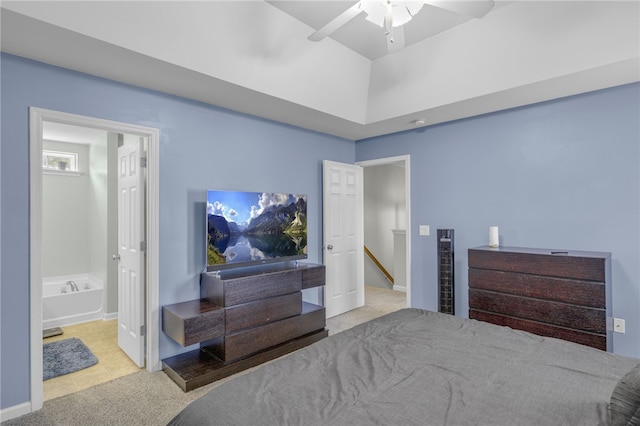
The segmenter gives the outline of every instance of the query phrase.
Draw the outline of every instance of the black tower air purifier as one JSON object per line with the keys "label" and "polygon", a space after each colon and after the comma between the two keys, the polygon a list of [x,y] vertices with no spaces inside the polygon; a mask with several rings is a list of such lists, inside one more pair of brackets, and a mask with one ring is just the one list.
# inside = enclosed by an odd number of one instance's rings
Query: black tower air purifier
{"label": "black tower air purifier", "polygon": [[437,229],[437,240],[438,248],[437,252],[438,258],[438,292],[439,296],[438,309],[440,313],[455,314],[454,269],[454,229]]}

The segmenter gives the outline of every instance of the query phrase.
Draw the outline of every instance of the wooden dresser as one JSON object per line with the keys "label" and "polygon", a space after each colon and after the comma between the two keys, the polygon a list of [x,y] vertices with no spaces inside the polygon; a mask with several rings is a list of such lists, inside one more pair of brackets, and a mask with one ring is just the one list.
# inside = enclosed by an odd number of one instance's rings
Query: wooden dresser
{"label": "wooden dresser", "polygon": [[183,346],[199,343],[199,349],[163,360],[163,369],[185,392],[277,357],[317,341],[327,336],[325,307],[302,301],[302,290],[325,285],[325,266],[312,264],[272,264],[261,267],[222,271],[218,273],[203,273],[201,277],[201,299],[163,307],[163,332]]}
{"label": "wooden dresser", "polygon": [[612,352],[612,333],[607,324],[611,315],[611,253],[506,247],[494,248],[484,247],[468,249],[469,307],[469,317],[475,319],[547,336],[563,339]]}

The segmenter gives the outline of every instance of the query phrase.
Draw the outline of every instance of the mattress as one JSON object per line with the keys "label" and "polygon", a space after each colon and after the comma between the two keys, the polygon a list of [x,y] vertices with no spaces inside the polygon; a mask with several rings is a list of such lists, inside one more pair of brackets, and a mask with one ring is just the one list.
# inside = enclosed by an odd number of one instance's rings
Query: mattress
{"label": "mattress", "polygon": [[472,425],[605,425],[609,418],[608,405],[616,383],[638,363],[638,359],[624,357],[589,347],[478,321],[417,309],[407,308],[373,320],[332,336],[220,385],[189,405],[171,421],[171,425]]}

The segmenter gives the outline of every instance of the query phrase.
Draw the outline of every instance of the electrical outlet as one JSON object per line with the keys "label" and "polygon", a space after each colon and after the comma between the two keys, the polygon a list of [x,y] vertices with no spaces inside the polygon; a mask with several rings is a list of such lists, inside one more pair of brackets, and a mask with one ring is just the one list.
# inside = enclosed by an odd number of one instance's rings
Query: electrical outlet
{"label": "electrical outlet", "polygon": [[625,321],[624,319],[614,318],[613,321],[614,328],[614,332],[625,334]]}
{"label": "electrical outlet", "polygon": [[430,234],[430,226],[428,225],[420,225],[419,228],[419,234],[422,236],[429,236]]}

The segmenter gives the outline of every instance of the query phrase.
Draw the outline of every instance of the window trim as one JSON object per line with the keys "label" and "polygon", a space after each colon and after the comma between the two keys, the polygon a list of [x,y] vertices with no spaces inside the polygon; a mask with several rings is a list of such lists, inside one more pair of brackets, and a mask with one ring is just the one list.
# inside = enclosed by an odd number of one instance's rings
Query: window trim
{"label": "window trim", "polygon": [[[74,152],[42,149],[42,168],[44,173],[51,174],[78,175],[78,176],[82,174],[79,169],[78,153]],[[47,157],[69,158],[69,164],[68,168],[62,169],[58,166],[58,168],[48,166]],[[61,163],[59,160],[57,164]]]}

